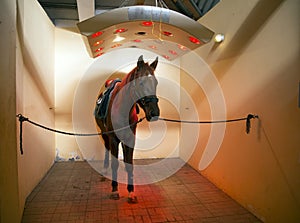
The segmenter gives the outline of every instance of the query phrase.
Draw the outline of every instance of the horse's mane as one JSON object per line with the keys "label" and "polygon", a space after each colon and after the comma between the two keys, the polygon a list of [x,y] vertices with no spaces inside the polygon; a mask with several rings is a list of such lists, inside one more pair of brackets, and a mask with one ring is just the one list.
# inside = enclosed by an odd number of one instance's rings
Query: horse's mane
{"label": "horse's mane", "polygon": [[124,83],[128,83],[132,81],[136,78],[137,68],[136,66],[135,68],[128,73],[123,80],[126,82]]}
{"label": "horse's mane", "polygon": [[144,63],[144,67],[143,65],[141,69],[143,69],[139,72],[137,71],[138,67],[137,66],[133,69],[124,77],[122,81],[126,82],[124,83],[126,84],[130,82],[139,77],[144,75],[145,77],[145,72],[143,71],[147,68],[145,67],[149,67],[149,64],[148,63]]}

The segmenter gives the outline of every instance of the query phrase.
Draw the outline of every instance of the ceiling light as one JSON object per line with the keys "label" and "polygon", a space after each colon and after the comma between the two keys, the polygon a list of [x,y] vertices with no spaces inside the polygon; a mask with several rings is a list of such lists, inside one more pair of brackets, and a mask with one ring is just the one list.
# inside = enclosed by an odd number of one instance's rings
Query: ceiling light
{"label": "ceiling light", "polygon": [[95,38],[103,34],[103,33],[99,31],[97,32],[96,32],[91,35],[93,39],[94,38]]}
{"label": "ceiling light", "polygon": [[217,34],[216,34],[214,38],[214,40],[216,43],[220,43],[223,42],[225,37],[224,34],[219,34],[221,33]]}
{"label": "ceiling light", "polygon": [[112,48],[116,48],[122,46],[122,44],[116,44],[112,46],[110,47]]}
{"label": "ceiling light", "polygon": [[169,50],[170,53],[174,55],[177,55],[177,52],[173,50]]}
{"label": "ceiling light", "polygon": [[99,52],[103,50],[103,48],[99,48],[95,50],[95,52]]}
{"label": "ceiling light", "polygon": [[157,49],[157,47],[153,45],[150,45],[149,48],[153,49]]}
{"label": "ceiling light", "polygon": [[115,30],[114,34],[126,32],[128,30],[124,28],[120,28],[120,29]]}
{"label": "ceiling light", "polygon": [[199,44],[201,43],[200,40],[199,40],[196,38],[192,36],[190,36],[189,39],[192,43],[200,45]]}
{"label": "ceiling light", "polygon": [[177,45],[179,49],[184,50],[184,51],[188,49],[184,46],[179,44]]}
{"label": "ceiling light", "polygon": [[[161,56],[168,55],[165,58],[172,60],[185,54],[190,50],[193,50],[209,42],[214,37],[214,32],[202,25],[198,22],[186,16],[175,11],[164,8],[152,6],[141,5],[117,8],[95,16],[84,21],[78,23],[77,26],[83,38],[90,56],[94,58],[98,55],[95,51],[101,45],[104,50],[100,52],[106,53],[112,50],[123,48],[128,48],[132,47],[132,42],[136,42],[141,41],[135,47],[152,51]],[[174,54],[170,53],[170,49],[178,49],[182,49]],[[115,43],[122,41],[122,45]],[[157,40],[162,44],[156,44]],[[157,46],[155,47],[148,47],[150,46]],[[121,38],[118,34],[122,35]]]}
{"label": "ceiling light", "polygon": [[94,56],[97,57],[104,55],[103,54],[105,53],[101,52],[103,53],[99,53]]}
{"label": "ceiling light", "polygon": [[97,41],[92,45],[97,46],[103,43],[105,41],[103,40],[99,41]]}
{"label": "ceiling light", "polygon": [[142,22],[143,27],[144,26],[148,26],[148,27],[153,25],[153,22],[149,21],[146,21]]}
{"label": "ceiling light", "polygon": [[172,37],[174,35],[172,33],[167,31],[163,31],[162,34],[166,36]]}
{"label": "ceiling light", "polygon": [[125,39],[125,37],[117,36],[116,36],[112,42],[119,42]]}

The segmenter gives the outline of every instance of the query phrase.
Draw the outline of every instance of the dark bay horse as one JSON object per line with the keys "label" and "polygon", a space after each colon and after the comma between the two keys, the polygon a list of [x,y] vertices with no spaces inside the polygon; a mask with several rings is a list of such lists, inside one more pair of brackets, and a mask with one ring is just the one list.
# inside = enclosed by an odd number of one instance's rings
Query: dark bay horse
{"label": "dark bay horse", "polygon": [[[111,154],[112,184],[112,193],[110,197],[112,199],[119,199],[117,173],[119,165],[118,156],[118,149],[120,142],[122,146],[124,158],[125,167],[127,174],[128,203],[133,203],[137,202],[137,200],[133,193],[134,192],[133,173],[133,154],[135,143],[135,136],[138,119],[139,106],[143,109],[147,121],[157,121],[160,113],[158,105],[158,99],[156,95],[156,90],[158,82],[154,74],[158,62],[158,58],[150,64],[144,62],[143,56],[140,56],[137,63],[137,66],[130,72],[119,82],[115,83],[115,87],[110,94],[110,99],[106,116],[102,118],[95,118],[97,124],[101,130],[106,150],[105,153],[104,168],[107,169],[109,165],[109,150]],[[104,132],[110,132],[107,134]]]}

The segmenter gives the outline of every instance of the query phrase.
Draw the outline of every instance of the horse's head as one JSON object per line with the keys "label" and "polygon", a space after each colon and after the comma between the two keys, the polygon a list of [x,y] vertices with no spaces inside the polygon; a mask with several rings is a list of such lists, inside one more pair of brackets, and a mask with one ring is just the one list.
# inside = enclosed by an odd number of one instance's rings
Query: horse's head
{"label": "horse's head", "polygon": [[140,56],[137,63],[137,66],[134,81],[133,79],[134,84],[134,88],[136,99],[136,101],[140,107],[144,110],[146,117],[147,121],[157,121],[160,114],[160,110],[158,106],[158,99],[156,95],[156,90],[158,82],[154,74],[158,61],[158,58],[153,62],[149,65],[149,64],[144,62],[142,56]]}

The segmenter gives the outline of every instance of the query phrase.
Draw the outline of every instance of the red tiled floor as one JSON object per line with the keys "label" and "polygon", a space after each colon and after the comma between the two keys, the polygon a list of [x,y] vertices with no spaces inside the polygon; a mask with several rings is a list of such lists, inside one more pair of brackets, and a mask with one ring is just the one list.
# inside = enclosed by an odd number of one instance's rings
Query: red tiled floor
{"label": "red tiled floor", "polygon": [[47,222],[64,223],[70,222],[75,223],[93,223],[97,222],[136,223],[169,222],[194,223],[257,223],[261,222],[253,215],[217,188],[200,174],[189,166],[185,165],[177,172],[168,178],[156,183],[144,185],[136,185],[135,189],[138,200],[138,204],[128,204],[126,197],[127,193],[125,184],[119,184],[120,200],[113,200],[109,199],[110,188],[111,181],[104,178],[97,172],[86,162],[57,162],[51,169],[47,175],[34,190],[27,199],[22,220],[23,223]]}

